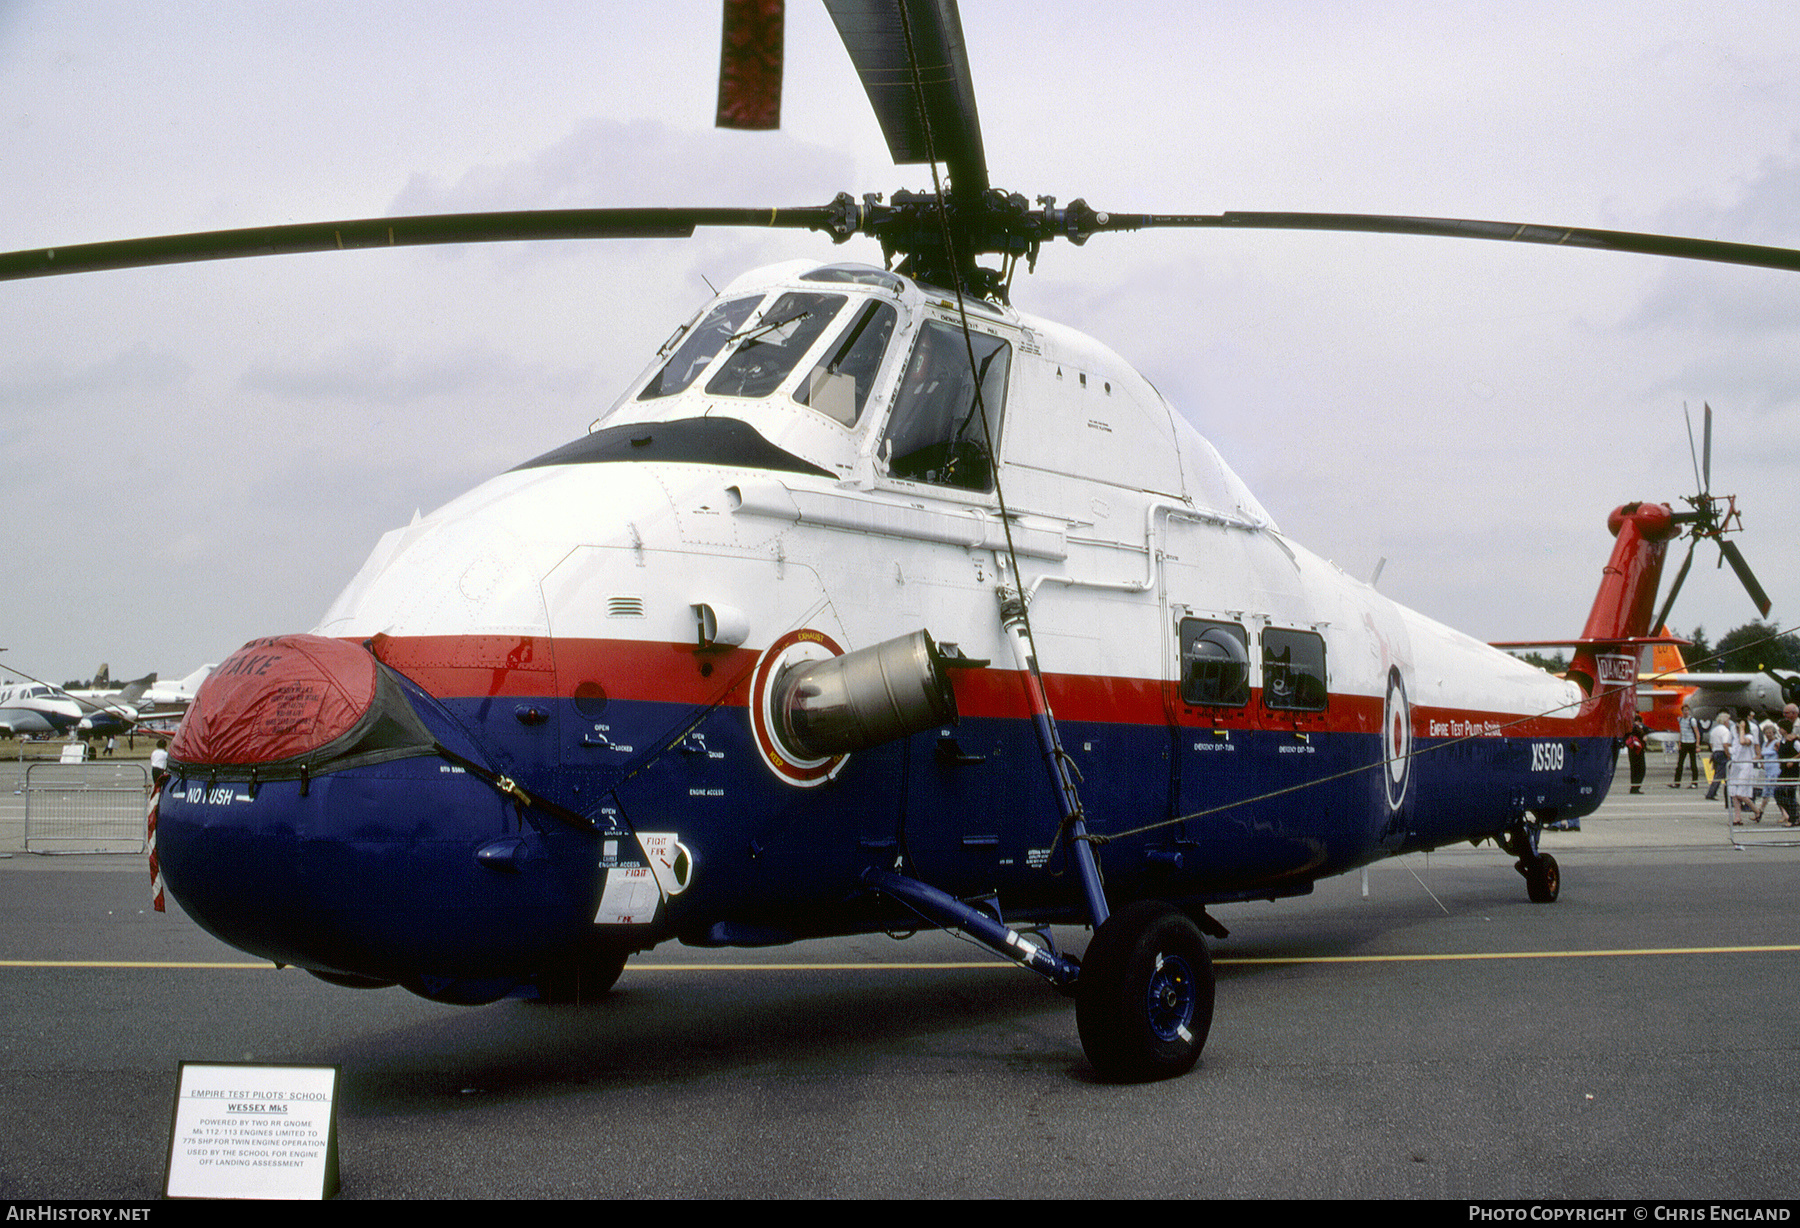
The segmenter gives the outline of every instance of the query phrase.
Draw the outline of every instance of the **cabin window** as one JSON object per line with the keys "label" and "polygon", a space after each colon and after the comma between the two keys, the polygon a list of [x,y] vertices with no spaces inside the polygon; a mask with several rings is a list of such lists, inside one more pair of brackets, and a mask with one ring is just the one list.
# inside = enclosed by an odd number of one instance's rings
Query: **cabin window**
{"label": "cabin window", "polygon": [[843,333],[796,389],[793,398],[847,427],[854,426],[860,418],[897,320],[897,313],[891,305],[871,300],[865,303],[848,324]]}
{"label": "cabin window", "polygon": [[1241,707],[1249,702],[1248,638],[1244,628],[1238,624],[1190,618],[1180,620],[1181,663],[1180,690],[1183,701],[1192,705]]}
{"label": "cabin window", "polygon": [[881,459],[891,477],[977,491],[992,490],[994,470],[989,441],[997,441],[1010,359],[1010,345],[1001,338],[973,331],[966,339],[962,329],[936,321],[927,321],[908,361],[881,446]]}
{"label": "cabin window", "polygon": [[696,326],[690,331],[664,366],[639,394],[637,400],[648,400],[677,394],[685,390],[736,333],[760,301],[759,297],[751,296],[719,304]]}
{"label": "cabin window", "polygon": [[753,398],[767,397],[791,373],[847,300],[843,295],[808,292],[785,293],[733,339],[737,345],[705,387],[711,395]]}
{"label": "cabin window", "polygon": [[1267,709],[1297,711],[1323,711],[1327,705],[1327,696],[1324,641],[1317,633],[1269,628],[1263,632],[1263,702]]}

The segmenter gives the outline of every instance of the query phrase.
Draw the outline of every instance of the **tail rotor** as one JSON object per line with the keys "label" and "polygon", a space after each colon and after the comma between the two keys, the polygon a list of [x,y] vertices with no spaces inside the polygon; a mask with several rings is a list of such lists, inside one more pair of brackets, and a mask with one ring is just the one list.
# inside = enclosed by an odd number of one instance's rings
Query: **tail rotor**
{"label": "tail rotor", "polygon": [[1710,474],[1712,450],[1712,411],[1709,404],[1703,404],[1704,415],[1701,454],[1695,455],[1691,415],[1684,409],[1699,489],[1697,495],[1683,498],[1690,511],[1674,513],[1673,519],[1683,526],[1689,541],[1688,550],[1652,627],[1665,626],[1672,607],[1691,566],[1695,549],[1702,539],[1716,543],[1720,551],[1720,566],[1729,564],[1762,616],[1766,616],[1773,604],[1735,543],[1727,539],[1725,535],[1742,530],[1735,496],[1713,496],[1710,491]]}

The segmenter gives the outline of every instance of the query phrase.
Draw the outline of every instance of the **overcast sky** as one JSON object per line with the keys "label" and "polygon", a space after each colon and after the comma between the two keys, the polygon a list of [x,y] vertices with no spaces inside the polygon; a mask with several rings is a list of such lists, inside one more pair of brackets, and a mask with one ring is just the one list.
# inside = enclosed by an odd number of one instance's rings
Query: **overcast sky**
{"label": "overcast sky", "polygon": [[[716,286],[754,265],[798,255],[880,259],[871,240],[838,249],[811,235],[709,234],[692,241],[568,243],[287,257],[0,283],[0,507],[8,518],[0,622],[3,663],[58,681],[94,671],[176,677],[256,636],[311,627],[384,530],[580,433]],[[1383,592],[1487,640],[1577,635],[1609,547],[1605,514],[1628,499],[1674,500],[1694,489],[1682,405],[1717,411],[1713,489],[1743,497],[1745,552],[1786,618],[1800,609],[1795,543],[1800,424],[1800,276],[1599,253],[1399,237],[1153,231],[1048,248],[1015,302],[1102,338],[1135,364],[1225,453],[1289,535],[1364,578],[1384,556]],[[830,20],[807,0],[790,2],[782,132],[715,133],[718,2],[628,4],[61,4],[0,0],[0,251],[233,226],[468,209],[630,205],[795,205],[929,184],[923,168],[894,169]],[[969,0],[963,16],[994,184],[1119,211],[1319,210],[1471,217],[1654,231],[1800,247],[1800,9],[1781,3],[1060,4]],[[1719,634],[1755,613],[1713,551],[1690,578],[1673,622]]]}

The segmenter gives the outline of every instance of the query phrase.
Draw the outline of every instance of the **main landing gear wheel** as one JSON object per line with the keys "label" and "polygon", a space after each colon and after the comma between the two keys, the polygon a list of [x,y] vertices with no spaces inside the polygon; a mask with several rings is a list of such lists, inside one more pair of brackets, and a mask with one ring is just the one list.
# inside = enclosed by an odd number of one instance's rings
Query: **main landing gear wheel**
{"label": "main landing gear wheel", "polygon": [[1114,913],[1099,927],[1083,958],[1076,989],[1078,1029],[1086,1055],[1103,1078],[1119,1082],[1141,1082],[1183,1075],[1197,1062],[1209,1032],[1214,1008],[1215,981],[1206,942],[1196,926],[1182,911],[1159,901],[1137,901]]}
{"label": "main landing gear wheel", "polygon": [[1556,860],[1550,854],[1539,854],[1534,861],[1520,864],[1520,869],[1526,879],[1528,897],[1532,903],[1551,903],[1557,900],[1560,888],[1560,875]]}

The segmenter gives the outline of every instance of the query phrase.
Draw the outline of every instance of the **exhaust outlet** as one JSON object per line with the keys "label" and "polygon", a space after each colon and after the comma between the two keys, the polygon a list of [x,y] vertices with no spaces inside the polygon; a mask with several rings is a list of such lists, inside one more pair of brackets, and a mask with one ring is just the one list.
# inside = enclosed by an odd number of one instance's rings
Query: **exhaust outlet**
{"label": "exhaust outlet", "polygon": [[925,630],[839,656],[793,665],[776,680],[774,698],[781,741],[800,759],[823,759],[870,748],[958,719],[953,690],[946,674],[945,658]]}

